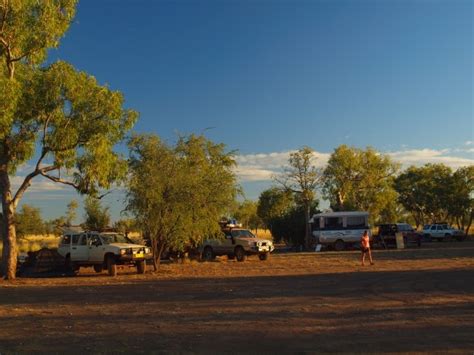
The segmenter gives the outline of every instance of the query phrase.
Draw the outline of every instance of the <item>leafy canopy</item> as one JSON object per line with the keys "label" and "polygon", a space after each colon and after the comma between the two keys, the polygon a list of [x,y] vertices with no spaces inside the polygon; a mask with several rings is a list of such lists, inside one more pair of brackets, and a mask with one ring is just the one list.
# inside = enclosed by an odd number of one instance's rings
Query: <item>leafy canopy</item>
{"label": "leafy canopy", "polygon": [[167,144],[154,135],[139,135],[132,138],[129,144],[131,153],[130,160],[130,179],[128,183],[127,210],[136,217],[138,225],[142,226],[145,233],[155,242],[158,249],[166,247],[176,250],[182,250],[188,245],[197,245],[203,238],[219,232],[218,220],[233,203],[237,192],[236,179],[233,170],[235,163],[232,153],[226,153],[224,144],[216,144],[202,136],[194,135],[179,137],[178,142],[173,146]]}
{"label": "leafy canopy", "polygon": [[333,210],[361,210],[369,212],[373,220],[382,215],[392,216],[392,212],[386,210],[395,208],[392,202],[396,199],[396,193],[393,187],[393,179],[400,166],[393,162],[388,155],[382,154],[370,147],[364,150],[341,144],[331,155],[323,174],[323,191]]}
{"label": "leafy canopy", "polygon": [[84,207],[85,213],[84,217],[85,221],[84,225],[86,229],[91,230],[97,231],[101,231],[105,229],[110,226],[110,217],[109,208],[101,206],[100,200],[91,196],[87,196],[84,202]]}
{"label": "leafy canopy", "polygon": [[432,223],[450,220],[457,223],[460,228],[470,224],[472,220],[473,207],[474,177],[474,166],[463,167],[454,172],[447,166],[443,164],[426,164],[425,166],[419,167],[411,166],[396,178],[395,183],[395,187],[398,193],[398,199],[405,209],[411,213],[418,224]]}

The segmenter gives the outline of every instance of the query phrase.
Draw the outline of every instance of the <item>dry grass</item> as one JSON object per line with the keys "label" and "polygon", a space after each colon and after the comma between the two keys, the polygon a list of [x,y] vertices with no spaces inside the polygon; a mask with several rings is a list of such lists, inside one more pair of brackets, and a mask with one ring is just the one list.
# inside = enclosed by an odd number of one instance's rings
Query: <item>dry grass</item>
{"label": "dry grass", "polygon": [[33,278],[20,278],[13,282],[0,281],[0,323],[7,324],[0,333],[0,353],[70,352],[107,353],[113,350],[128,353],[397,353],[456,353],[471,354],[474,348],[472,307],[474,300],[474,285],[472,278],[474,267],[474,242],[431,243],[423,247],[400,250],[374,251],[375,265],[361,267],[358,252],[278,254],[263,262],[254,256],[242,263],[222,257],[213,262],[163,263],[157,273],[137,274],[135,269],[122,268],[117,277],[108,277],[105,272],[97,275],[90,267],[82,269],[77,277]]}
{"label": "dry grass", "polygon": [[271,240],[273,239],[272,235],[270,231],[271,230],[265,229],[260,229],[256,230],[254,229],[250,231],[254,234],[259,238],[261,238]]}
{"label": "dry grass", "polygon": [[[45,247],[48,248],[57,248],[59,241],[60,237],[55,235],[52,234],[48,235],[30,235],[20,238],[17,243],[19,253],[26,253],[30,251],[35,251]],[[0,242],[0,254],[3,250],[3,246]]]}

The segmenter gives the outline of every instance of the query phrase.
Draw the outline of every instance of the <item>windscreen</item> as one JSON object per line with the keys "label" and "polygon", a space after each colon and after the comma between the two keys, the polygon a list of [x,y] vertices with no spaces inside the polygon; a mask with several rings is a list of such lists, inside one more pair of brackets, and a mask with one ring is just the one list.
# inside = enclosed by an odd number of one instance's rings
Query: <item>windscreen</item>
{"label": "windscreen", "polygon": [[104,244],[119,243],[132,243],[132,241],[128,238],[125,236],[121,234],[117,234],[113,233],[115,234],[101,234],[101,237],[104,243]]}

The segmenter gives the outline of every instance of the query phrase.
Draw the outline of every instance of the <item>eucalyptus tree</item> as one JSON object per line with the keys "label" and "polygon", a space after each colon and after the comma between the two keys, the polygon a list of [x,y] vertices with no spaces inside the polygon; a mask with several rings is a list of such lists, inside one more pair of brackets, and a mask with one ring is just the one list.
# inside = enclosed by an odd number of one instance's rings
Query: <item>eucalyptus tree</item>
{"label": "eucalyptus tree", "polygon": [[260,193],[257,209],[257,214],[264,224],[266,228],[270,230],[273,234],[273,225],[275,220],[285,215],[290,209],[294,207],[294,196],[290,191],[277,187],[272,187]]}
{"label": "eucalyptus tree", "polygon": [[[127,164],[113,149],[135,122],[137,115],[134,111],[123,109],[123,95],[98,84],[95,78],[83,72],[78,72],[69,63],[61,62],[46,64],[46,56],[49,49],[58,46],[60,38],[64,35],[74,17],[76,0],[3,0],[0,5],[0,188],[3,216],[3,274],[9,280],[15,278],[17,249],[16,244],[15,215],[18,204],[34,179],[39,177],[70,186],[82,193],[93,193],[102,188],[107,188],[115,181],[125,175]],[[34,158],[32,167],[26,176],[22,176],[18,189],[14,191],[11,179],[17,175],[17,169]]]}
{"label": "eucalyptus tree", "polygon": [[462,167],[453,173],[451,181],[451,193],[448,195],[451,201],[448,205],[448,211],[452,220],[457,224],[458,228],[464,230],[465,234],[468,235],[474,218],[474,165]]}
{"label": "eucalyptus tree", "polygon": [[108,227],[110,227],[110,222],[111,218],[109,208],[101,205],[100,199],[93,196],[87,196],[84,202],[84,209],[85,213],[84,218],[85,219],[84,226],[89,230],[102,231]]}
{"label": "eucalyptus tree", "polygon": [[182,252],[186,247],[198,245],[204,237],[217,234],[219,230],[218,220],[233,204],[238,191],[233,170],[235,163],[232,153],[226,152],[224,144],[216,144],[202,136],[191,135],[179,138],[175,146],[167,144],[154,135],[136,135],[130,141],[129,177],[126,210],[135,217],[146,238],[151,239],[154,256],[154,267],[158,267],[161,254],[165,248]]}
{"label": "eucalyptus tree", "polygon": [[453,172],[451,168],[443,164],[427,164],[420,167],[411,166],[399,175],[395,181],[395,187],[399,195],[398,199],[405,209],[411,213],[416,221],[417,225],[422,225],[426,223],[434,223],[442,221],[448,221],[456,223],[458,227],[464,229],[467,234],[473,218],[474,210],[474,166],[470,166],[462,167]]}
{"label": "eucalyptus tree", "polygon": [[316,189],[321,185],[321,173],[314,163],[314,152],[310,147],[304,146],[297,151],[290,154],[288,164],[282,173],[274,178],[277,183],[285,190],[289,191],[295,195],[295,199],[304,208],[305,224],[305,248],[309,249],[311,242],[309,219],[310,219],[311,206],[313,205],[316,199]]}
{"label": "eucalyptus tree", "polygon": [[[364,210],[370,213],[372,221],[378,220],[380,216],[386,216],[390,219],[396,219],[394,212],[397,195],[392,183],[399,168],[399,164],[393,162],[389,156],[382,154],[371,148],[362,149],[341,145],[334,150],[323,173],[323,191],[333,210]],[[394,220],[385,222],[396,222]]]}

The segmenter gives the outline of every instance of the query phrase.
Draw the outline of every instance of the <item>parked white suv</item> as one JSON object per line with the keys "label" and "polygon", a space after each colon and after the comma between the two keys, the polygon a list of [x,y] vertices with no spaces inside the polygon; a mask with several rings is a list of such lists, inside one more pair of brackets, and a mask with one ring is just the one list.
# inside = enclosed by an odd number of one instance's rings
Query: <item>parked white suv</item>
{"label": "parked white suv", "polygon": [[423,235],[425,239],[442,241],[448,239],[454,238],[459,240],[463,239],[465,235],[463,231],[455,229],[451,227],[447,224],[430,224],[424,226],[423,231]]}
{"label": "parked white suv", "polygon": [[223,229],[224,236],[220,239],[206,239],[201,247],[202,257],[203,259],[208,261],[213,260],[216,256],[227,255],[229,259],[237,258],[237,261],[244,261],[248,255],[258,255],[260,260],[267,260],[270,254],[274,249],[273,241],[258,238],[247,229],[237,228],[230,228],[226,229]]}
{"label": "parked white suv", "polygon": [[58,249],[58,253],[64,257],[67,268],[77,273],[80,267],[88,267],[92,266],[98,274],[107,268],[109,275],[114,276],[117,274],[117,265],[131,265],[137,267],[137,272],[141,274],[146,271],[146,260],[152,258],[151,249],[143,245],[135,244],[127,237],[119,233],[78,232],[65,233],[61,239]]}

